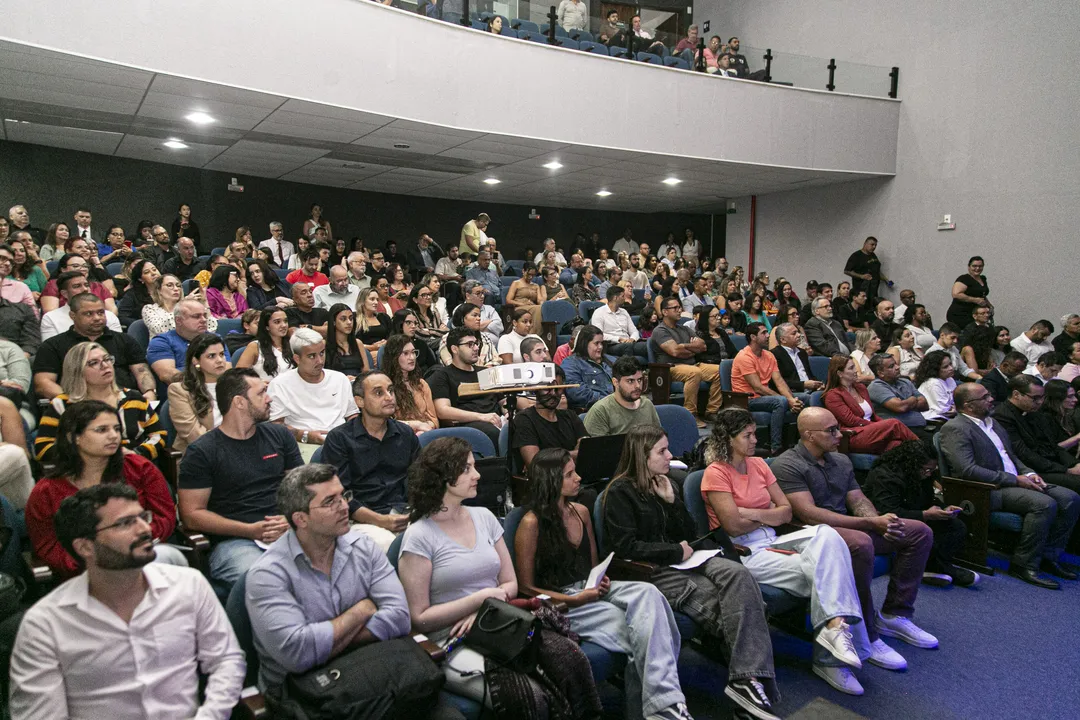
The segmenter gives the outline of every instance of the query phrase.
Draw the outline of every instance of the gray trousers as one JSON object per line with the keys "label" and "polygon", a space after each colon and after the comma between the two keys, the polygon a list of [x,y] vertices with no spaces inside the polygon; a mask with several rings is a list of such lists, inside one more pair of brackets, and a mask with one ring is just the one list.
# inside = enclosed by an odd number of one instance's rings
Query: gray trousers
{"label": "gray trousers", "polygon": [[[678,677],[677,662],[681,644],[681,638],[671,608],[658,589],[652,584],[640,582],[612,581],[609,592],[602,600],[571,609],[567,613],[573,633],[612,652],[629,655],[626,676],[627,717],[650,717],[673,705],[686,702]],[[578,583],[562,591],[571,596],[581,591],[583,583]]]}
{"label": "gray trousers", "polygon": [[991,510],[1001,510],[1022,515],[1023,523],[1019,542],[1013,554],[1012,563],[1021,568],[1035,569],[1042,559],[1057,560],[1064,548],[1080,513],[1080,497],[1074,491],[1059,486],[1050,488],[1046,493],[1035,490],[1017,487],[1005,487],[991,492]]}
{"label": "gray trousers", "polygon": [[721,639],[727,644],[729,680],[756,678],[764,683],[771,699],[777,697],[772,645],[766,618],[764,602],[756,580],[746,567],[735,561],[714,557],[695,570],[689,571],[662,567],[653,574],[652,581],[675,610],[685,613],[714,637]]}

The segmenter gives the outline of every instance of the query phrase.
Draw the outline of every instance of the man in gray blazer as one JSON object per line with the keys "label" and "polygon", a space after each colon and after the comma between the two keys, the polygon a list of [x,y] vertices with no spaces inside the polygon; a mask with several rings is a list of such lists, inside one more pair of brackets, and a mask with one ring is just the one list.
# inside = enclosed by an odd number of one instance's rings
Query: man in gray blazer
{"label": "man in gray blazer", "polygon": [[811,302],[811,309],[813,316],[806,323],[804,328],[810,345],[816,355],[831,357],[835,355],[850,355],[851,349],[846,346],[846,332],[842,324],[833,318],[832,301],[824,297],[818,297]]}
{"label": "man in gray blazer", "polygon": [[1066,488],[1048,485],[1014,454],[1007,432],[996,425],[990,416],[994,402],[987,388],[977,383],[963,383],[953,392],[957,415],[940,430],[941,448],[948,467],[940,469],[943,473],[956,475],[963,479],[992,484],[998,489],[991,492],[992,509],[1023,515],[1023,528],[1009,568],[1010,574],[1030,584],[1049,589],[1060,589],[1057,582],[1039,574],[1039,569],[1065,579],[1075,580],[1079,575],[1059,564],[1059,558],[1080,514],[1080,495]]}

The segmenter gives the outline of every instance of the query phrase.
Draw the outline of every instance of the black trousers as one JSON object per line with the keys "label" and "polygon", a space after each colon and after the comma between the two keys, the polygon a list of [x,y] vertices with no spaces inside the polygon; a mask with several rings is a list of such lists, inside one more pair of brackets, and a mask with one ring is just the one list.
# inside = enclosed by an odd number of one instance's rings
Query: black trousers
{"label": "black trousers", "polygon": [[932,549],[926,565],[926,572],[948,573],[957,554],[963,546],[967,533],[966,526],[960,518],[955,517],[944,520],[930,521],[924,521],[932,529],[934,538]]}

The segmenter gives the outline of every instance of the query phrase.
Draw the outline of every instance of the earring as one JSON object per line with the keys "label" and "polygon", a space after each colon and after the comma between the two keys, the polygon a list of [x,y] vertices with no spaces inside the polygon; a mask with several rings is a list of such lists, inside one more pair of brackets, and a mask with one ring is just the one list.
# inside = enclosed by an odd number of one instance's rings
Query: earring
{"label": "earring", "polygon": [[201,369],[201,365],[196,364],[195,366],[196,370],[197,370]]}

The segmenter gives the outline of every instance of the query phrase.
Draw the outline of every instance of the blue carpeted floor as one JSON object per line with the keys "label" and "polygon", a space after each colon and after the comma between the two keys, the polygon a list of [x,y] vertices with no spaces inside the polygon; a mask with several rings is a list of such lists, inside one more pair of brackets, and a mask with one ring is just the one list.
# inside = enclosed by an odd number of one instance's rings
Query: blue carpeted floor
{"label": "blue carpeted floor", "polygon": [[[775,630],[773,635],[778,681],[784,699],[775,709],[779,716],[835,717],[844,713],[798,712],[818,697],[866,718],[886,720],[966,720],[1080,718],[1080,582],[1063,582],[1062,592],[1035,588],[1004,574],[1004,558],[994,557],[990,561],[1000,571],[973,589],[921,587],[914,621],[940,639],[938,650],[922,650],[891,639],[886,640],[909,661],[906,673],[890,672],[867,663],[857,674],[867,693],[853,698],[836,691],[810,672],[810,644]],[[698,720],[715,720],[731,718],[731,704],[722,695],[727,673],[723,667],[687,647],[680,658],[680,675],[692,715]],[[889,581],[884,576],[873,583],[879,608]],[[1077,565],[1078,558],[1066,558]]]}

